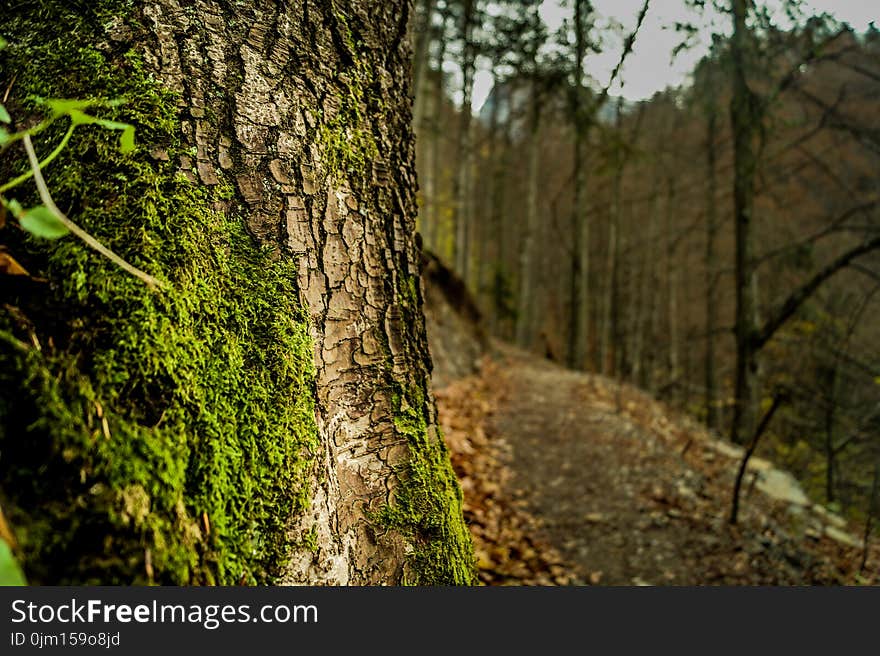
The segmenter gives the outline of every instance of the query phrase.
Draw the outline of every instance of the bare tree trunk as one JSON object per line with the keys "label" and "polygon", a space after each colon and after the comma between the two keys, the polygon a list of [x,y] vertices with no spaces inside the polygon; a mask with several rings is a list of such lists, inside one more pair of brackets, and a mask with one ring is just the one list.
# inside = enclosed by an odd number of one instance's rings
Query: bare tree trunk
{"label": "bare tree trunk", "polygon": [[755,377],[757,368],[755,337],[757,330],[754,321],[755,306],[753,280],[754,271],[752,249],[753,229],[754,183],[757,161],[753,143],[760,118],[755,98],[747,83],[746,74],[746,61],[749,31],[746,22],[749,3],[745,0],[732,0],[732,11],[734,30],[731,44],[733,91],[730,108],[734,143],[734,174],[735,286],[736,308],[735,312],[736,362],[733,416],[731,428],[731,440],[737,443],[753,432],[754,416]]}
{"label": "bare tree trunk", "polygon": [[620,220],[620,182],[619,178],[615,181],[614,190],[614,197],[611,208],[611,213],[608,219],[608,244],[605,256],[605,274],[606,278],[605,301],[602,308],[602,336],[599,346],[599,362],[601,366],[601,372],[606,375],[614,374],[612,336],[615,331],[613,322],[617,275],[618,240],[617,233]]}
{"label": "bare tree trunk", "polygon": [[633,350],[633,357],[635,364],[634,380],[643,388],[651,392],[655,390],[656,374],[655,376],[656,356],[653,348],[646,356],[644,346],[646,342],[652,343],[656,337],[659,320],[657,293],[651,293],[651,289],[656,289],[659,280],[658,271],[659,254],[656,247],[659,234],[659,187],[660,171],[658,166],[652,176],[653,182],[652,198],[647,236],[647,251],[644,257],[644,274],[642,280],[640,295],[643,305],[639,312],[642,319],[637,334],[637,341]]}
{"label": "bare tree trunk", "polygon": [[469,282],[470,250],[471,215],[472,146],[472,104],[476,57],[473,33],[475,26],[476,0],[464,0],[461,28],[463,43],[462,57],[460,66],[462,77],[462,102],[458,138],[455,186],[454,192],[455,200],[454,212],[455,236],[455,269],[465,282]]}
{"label": "bare tree trunk", "polygon": [[605,267],[606,285],[601,324],[601,334],[599,354],[600,371],[604,375],[613,374],[613,364],[614,352],[613,337],[615,333],[614,318],[614,307],[617,290],[619,243],[618,233],[620,220],[621,191],[623,167],[619,166],[615,174],[612,193],[612,202],[609,215],[608,237]]}
{"label": "bare tree trunk", "polygon": [[718,270],[716,261],[717,205],[717,157],[716,148],[718,115],[714,99],[715,88],[711,88],[707,91],[711,98],[707,114],[707,138],[706,147],[707,163],[706,216],[706,246],[704,263],[706,279],[705,305],[706,319],[706,341],[704,365],[705,385],[704,405],[707,425],[710,429],[719,429],[717,378],[715,358],[715,334],[718,324],[717,282]]}
{"label": "bare tree trunk", "polygon": [[631,279],[631,287],[629,305],[629,315],[631,319],[628,329],[629,344],[627,349],[629,360],[629,380],[637,384],[640,379],[642,365],[641,350],[646,299],[646,281],[648,277],[648,257],[638,252],[635,267],[635,271]]}
{"label": "bare tree trunk", "polygon": [[536,259],[535,239],[539,221],[539,167],[541,120],[541,108],[537,91],[537,82],[533,82],[529,124],[527,163],[526,222],[520,253],[518,310],[516,328],[516,340],[519,345],[527,348],[532,346],[534,342],[535,316],[535,280],[536,274],[534,264]]}
{"label": "bare tree trunk", "polygon": [[493,81],[492,92],[494,96],[490,114],[487,160],[488,179],[487,208],[479,245],[479,257],[477,273],[477,290],[482,301],[482,307],[489,309],[490,328],[493,332],[497,322],[497,311],[495,307],[495,281],[501,262],[503,230],[501,224],[502,205],[504,196],[503,170],[502,165],[504,157],[498,153],[505,147],[499,138],[500,91],[497,71],[493,68]]}
{"label": "bare tree trunk", "polygon": [[676,248],[678,240],[675,236],[674,221],[674,215],[676,195],[676,183],[670,176],[667,180],[666,218],[667,245],[666,252],[666,294],[667,306],[666,311],[668,344],[667,355],[667,371],[669,383],[675,383],[680,375],[678,302],[680,269],[676,261]]}
{"label": "bare tree trunk", "polygon": [[[298,584],[467,583],[473,580],[469,538],[461,514],[460,493],[436,424],[423,317],[418,255],[413,238],[416,212],[407,28],[410,2],[346,2],[344,15],[333,3],[232,3],[209,0],[143,0],[114,15],[71,12],[63,3],[43,3],[40,15],[20,13],[13,49],[41,33],[40,43],[75,42],[77,75],[43,70],[52,60],[41,47],[27,51],[17,83],[22,91],[52,79],[59,97],[119,97],[137,77],[142,85],[134,108],[142,143],[127,165],[126,184],[106,190],[83,163],[88,205],[109,209],[107,226],[120,248],[156,258],[145,265],[169,277],[169,288],[153,297],[90,260],[88,276],[99,275],[100,284],[87,283],[65,307],[83,336],[90,326],[108,332],[69,346],[77,390],[88,384],[93,400],[70,405],[67,431],[45,434],[47,448],[68,434],[87,444],[96,399],[101,398],[106,440],[89,471],[58,461],[58,471],[73,470],[71,480],[108,486],[109,512],[102,516],[99,497],[76,492],[62,500],[100,529],[100,540],[52,541],[59,568],[103,561],[134,538],[136,550],[123,552],[129,580],[195,581],[239,582],[239,563],[213,568],[230,526],[244,526],[270,512],[239,557],[245,562],[267,543],[287,543],[290,557],[272,581]],[[295,400],[268,395],[257,409],[224,396],[278,383],[262,381],[264,366],[299,377],[295,394],[314,403],[290,409],[310,433],[290,432],[282,440],[304,440],[292,459],[266,464],[267,474],[298,475],[298,487],[283,490],[285,503],[265,508],[259,482],[219,492],[209,513],[198,500],[201,488],[250,471],[267,448],[271,424],[252,424],[258,414],[278,407],[281,419]],[[246,277],[280,267],[287,273],[265,281],[265,297],[254,307]],[[301,326],[303,353],[292,352],[277,336]],[[58,501],[38,495],[22,513],[43,514]],[[170,349],[182,343],[176,359],[148,360],[150,349]],[[140,505],[127,524],[117,521],[125,497]],[[141,196],[159,188],[175,195],[146,207]],[[299,293],[303,315],[274,312]],[[171,445],[163,460],[144,460],[144,453],[164,442]],[[236,361],[224,351],[229,344],[256,344]],[[179,560],[165,560],[167,540],[181,541]],[[199,370],[189,360],[201,350],[215,355]],[[178,484],[181,494],[163,506],[161,491]],[[220,371],[235,390],[204,383]],[[158,346],[148,339],[157,326],[168,326]],[[79,256],[73,251],[52,266],[73,266]],[[226,240],[216,226],[242,227]],[[181,250],[182,240],[194,240],[202,249]],[[139,348],[116,363],[131,342]],[[127,372],[123,383],[106,368]],[[216,283],[208,297],[198,291]],[[167,406],[150,415],[157,401]]]}
{"label": "bare tree trunk", "polygon": [[835,431],[837,395],[839,380],[838,364],[836,360],[830,373],[830,377],[825,416],[825,427],[826,485],[825,494],[827,503],[833,503],[835,499],[835,458],[836,454],[835,445]]}
{"label": "bare tree trunk", "polygon": [[[602,373],[606,375],[616,375],[617,371],[615,364],[622,349],[616,340],[619,336],[618,313],[620,266],[620,241],[619,236],[621,216],[623,179],[628,157],[627,152],[619,152],[615,154],[616,162],[612,190],[612,197],[609,215],[609,228],[605,267],[606,285],[602,319],[599,361]],[[616,105],[616,129],[619,135],[623,134],[622,125],[623,98],[619,98]],[[641,120],[641,114],[629,142],[635,142]]]}
{"label": "bare tree trunk", "polygon": [[426,243],[438,254],[445,255],[441,242],[441,215],[442,163],[442,156],[440,143],[442,131],[442,116],[445,98],[445,89],[443,67],[446,55],[447,42],[446,35],[447,18],[444,14],[437,56],[432,101],[432,114],[430,126],[430,152],[429,165],[430,195],[425,194],[429,198],[427,228],[425,238]]}
{"label": "bare tree trunk", "polygon": [[425,95],[422,88],[425,72],[428,68],[429,48],[431,41],[432,26],[437,3],[437,0],[418,0],[418,11],[412,16],[413,26],[413,34],[414,52],[412,68],[413,74],[412,90],[415,96],[414,101],[413,124],[421,129],[425,104]]}
{"label": "bare tree trunk", "polygon": [[586,210],[586,172],[585,150],[590,128],[590,112],[587,103],[583,64],[587,46],[586,20],[589,9],[582,0],[575,0],[575,102],[573,110],[574,135],[573,154],[574,159],[573,230],[570,299],[571,323],[569,332],[568,363],[571,368],[581,369],[586,366],[590,343],[589,325],[590,319],[590,258],[589,221]]}

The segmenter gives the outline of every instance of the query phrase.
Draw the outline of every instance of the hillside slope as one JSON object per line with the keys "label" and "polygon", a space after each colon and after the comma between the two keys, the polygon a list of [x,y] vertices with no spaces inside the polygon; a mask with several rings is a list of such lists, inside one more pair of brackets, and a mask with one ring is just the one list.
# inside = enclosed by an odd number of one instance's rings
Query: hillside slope
{"label": "hillside slope", "polygon": [[[464,493],[466,518],[476,545],[481,580],[486,584],[729,585],[807,585],[880,583],[880,545],[873,546],[863,571],[861,531],[806,498],[794,478],[761,458],[753,458],[745,479],[739,525],[731,526],[727,521],[734,478],[742,450],[714,436],[696,422],[634,388],[594,375],[571,371],[502,343],[480,343],[469,315],[450,319],[451,306],[436,307],[447,296],[436,289],[427,292],[429,336],[436,369],[443,374],[434,382],[441,422]],[[469,344],[466,358],[456,364],[445,360],[455,344]]]}

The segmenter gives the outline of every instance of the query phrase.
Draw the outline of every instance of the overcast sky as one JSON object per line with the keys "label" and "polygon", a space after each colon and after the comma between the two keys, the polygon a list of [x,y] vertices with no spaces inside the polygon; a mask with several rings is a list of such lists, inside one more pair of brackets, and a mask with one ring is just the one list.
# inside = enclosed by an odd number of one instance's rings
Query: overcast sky
{"label": "overcast sky", "polygon": [[[657,91],[681,84],[705,52],[705,47],[696,47],[681,53],[672,61],[671,52],[682,38],[673,28],[676,22],[695,22],[698,17],[686,11],[681,0],[653,0],[632,54],[628,59],[619,84],[612,88],[612,92],[632,100],[649,98]],[[880,21],[880,2],[876,0],[809,0],[804,4],[821,12],[826,11],[847,22],[858,31],[865,31],[871,21]],[[632,30],[643,0],[593,0],[598,12],[622,24],[627,33]],[[620,56],[621,42],[619,37],[607,44],[605,52],[591,57],[587,62],[587,71],[604,85]],[[570,15],[571,10],[560,8],[557,0],[545,0],[541,15],[551,31],[559,27],[563,19]],[[483,71],[477,75],[474,102],[475,110],[481,106],[491,87],[490,73]],[[780,4],[780,0],[768,0],[768,5]]]}

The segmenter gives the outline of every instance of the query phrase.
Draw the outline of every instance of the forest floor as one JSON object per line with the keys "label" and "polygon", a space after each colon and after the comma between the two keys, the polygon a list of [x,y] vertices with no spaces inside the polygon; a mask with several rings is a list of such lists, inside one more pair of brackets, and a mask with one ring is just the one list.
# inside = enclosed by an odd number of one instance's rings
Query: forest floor
{"label": "forest floor", "polygon": [[494,343],[475,374],[454,380],[435,391],[442,425],[463,490],[465,513],[474,540],[481,583],[492,585],[819,585],[880,584],[880,545],[873,545],[861,574],[861,531],[820,507],[786,491],[774,492],[770,474],[786,475],[756,457],[744,481],[739,524],[731,526],[728,521],[733,483],[739,462],[738,451],[694,421],[632,387],[594,375],[571,371],[503,344]]}

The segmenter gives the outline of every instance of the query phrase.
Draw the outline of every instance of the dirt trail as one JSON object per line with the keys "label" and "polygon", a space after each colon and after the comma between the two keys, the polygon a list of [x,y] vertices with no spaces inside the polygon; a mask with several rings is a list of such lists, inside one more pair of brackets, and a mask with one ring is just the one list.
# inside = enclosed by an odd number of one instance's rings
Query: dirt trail
{"label": "dirt trail", "polygon": [[702,428],[635,389],[596,376],[575,372],[498,344],[497,358],[456,392],[455,385],[437,395],[441,417],[464,488],[466,513],[474,535],[484,583],[641,585],[735,585],[838,584],[876,581],[880,554],[873,552],[871,569],[857,579],[860,550],[826,537],[824,519],[808,506],[796,506],[767,497],[752,485],[747,487],[740,524],[732,528],[726,521],[736,459],[711,446],[715,441]]}

